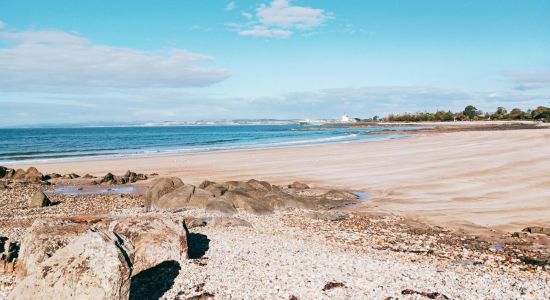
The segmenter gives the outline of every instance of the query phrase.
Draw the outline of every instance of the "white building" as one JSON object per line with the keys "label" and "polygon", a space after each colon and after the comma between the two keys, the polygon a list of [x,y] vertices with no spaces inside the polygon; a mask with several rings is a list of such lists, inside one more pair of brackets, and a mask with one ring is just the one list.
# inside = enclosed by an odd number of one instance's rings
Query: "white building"
{"label": "white building", "polygon": [[344,114],[341,118],[341,122],[344,123],[350,123],[355,122],[357,121],[353,118],[351,118],[346,114]]}

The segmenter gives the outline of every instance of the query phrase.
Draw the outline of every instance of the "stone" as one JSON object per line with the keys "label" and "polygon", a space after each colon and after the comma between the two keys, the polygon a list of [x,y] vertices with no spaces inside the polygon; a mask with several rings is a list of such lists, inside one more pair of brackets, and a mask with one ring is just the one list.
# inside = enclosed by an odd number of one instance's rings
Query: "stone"
{"label": "stone", "polygon": [[223,197],[211,198],[207,201],[206,210],[206,211],[211,212],[219,212],[227,215],[231,215],[237,213],[237,212],[233,204],[229,202],[224,197],[226,196],[221,196]]}
{"label": "stone", "polygon": [[263,201],[260,199],[256,199],[248,193],[242,191],[236,190],[231,190],[226,192],[224,196],[227,200],[231,202],[235,208],[258,214],[263,214],[273,212],[273,208],[268,201]]}
{"label": "stone", "polygon": [[133,266],[132,274],[136,274],[166,261],[174,261],[178,262],[187,258],[187,250],[188,248],[186,234],[183,223],[183,218],[175,216],[159,215],[149,215],[147,216],[139,216],[127,218],[111,223],[110,228],[118,235],[122,235],[132,243],[134,250],[131,255]]}
{"label": "stone", "polygon": [[158,210],[165,210],[181,208],[189,206],[189,202],[193,193],[195,189],[195,186],[187,184],[185,184],[166,194],[161,197],[157,200],[151,203],[151,209]]}
{"label": "stone", "polygon": [[310,188],[307,184],[299,182],[298,183],[297,181],[293,183],[287,186],[290,188],[297,189],[308,189]]}
{"label": "stone", "polygon": [[34,193],[30,200],[29,204],[29,208],[34,208],[43,207],[51,205],[51,203],[49,199],[43,192],[39,191],[38,191]]}
{"label": "stone", "polygon": [[216,183],[211,181],[205,180],[198,186],[198,187],[202,189],[204,189],[213,184],[217,184]]}
{"label": "stone", "polygon": [[189,229],[199,227],[203,227],[208,225],[209,219],[205,218],[186,218],[185,221],[185,225],[187,229]]}
{"label": "stone", "polygon": [[13,169],[7,168],[5,172],[4,178],[8,179],[12,179],[15,175],[16,171]]}
{"label": "stone", "polygon": [[96,178],[90,174],[86,174],[81,178],[89,179],[91,179]]}
{"label": "stone", "polygon": [[[204,188],[201,188],[212,194],[212,196],[217,197],[218,197],[224,194],[227,190],[228,189],[223,186],[222,185],[213,183],[213,184],[208,185]],[[200,186],[199,187],[200,189]]]}
{"label": "stone", "polygon": [[54,179],[63,177],[60,174],[56,173],[51,173],[47,175],[46,176],[50,179]]}
{"label": "stone", "polygon": [[151,208],[151,204],[157,201],[163,196],[184,185],[180,178],[174,177],[166,177],[164,178],[157,178],[153,180],[146,194],[145,203],[145,208],[149,211]]}
{"label": "stone", "polygon": [[208,200],[211,196],[215,196],[210,192],[199,188],[195,188],[189,200],[189,205],[196,207],[202,208],[206,207]]}
{"label": "stone", "polygon": [[40,172],[34,167],[30,167],[25,173],[25,177],[24,178],[26,182],[33,183],[41,183],[44,179],[44,175]]}
{"label": "stone", "polygon": [[228,181],[221,184],[221,185],[229,191],[236,190],[238,189],[241,190],[245,191],[254,190],[254,189],[251,185],[246,182],[240,181]]}
{"label": "stone", "polygon": [[81,177],[77,174],[73,173],[68,173],[70,174],[66,174],[61,177],[64,179],[75,179]]}
{"label": "stone", "polygon": [[13,177],[14,180],[21,180],[21,181],[25,180],[26,172],[22,169],[17,169],[14,174]]}
{"label": "stone", "polygon": [[3,178],[6,174],[7,168],[2,166],[0,166],[0,178]]}
{"label": "stone", "polygon": [[76,238],[67,245],[57,251],[40,265],[37,272],[31,274],[18,283],[9,295],[8,299],[28,300],[57,299],[88,299],[92,300],[123,299],[129,299],[131,268],[131,262],[128,258],[128,253],[131,253],[131,243],[127,243],[124,239],[112,233],[101,230],[91,230]]}
{"label": "stone", "polygon": [[527,227],[522,230],[524,232],[528,232],[534,234],[544,234],[550,236],[550,228],[538,226],[530,226],[532,227]]}
{"label": "stone", "polygon": [[19,251],[20,246],[18,242],[14,241],[10,241],[7,237],[0,236],[0,274],[7,273],[13,273],[15,266],[17,262]]}
{"label": "stone", "polygon": [[523,232],[514,232],[512,233],[512,237],[519,238],[525,238],[529,236],[529,233],[527,232],[521,231]]}
{"label": "stone", "polygon": [[20,278],[36,272],[42,262],[53,255],[56,251],[65,246],[78,236],[86,232],[89,227],[87,223],[83,222],[79,223],[67,220],[61,220],[42,219],[34,221],[32,226],[28,229],[21,242],[21,247],[19,251],[19,258],[17,274]]}
{"label": "stone", "polygon": [[250,180],[246,182],[252,187],[257,190],[270,191],[272,190],[272,188],[271,184],[265,181],[260,181],[253,179]]}

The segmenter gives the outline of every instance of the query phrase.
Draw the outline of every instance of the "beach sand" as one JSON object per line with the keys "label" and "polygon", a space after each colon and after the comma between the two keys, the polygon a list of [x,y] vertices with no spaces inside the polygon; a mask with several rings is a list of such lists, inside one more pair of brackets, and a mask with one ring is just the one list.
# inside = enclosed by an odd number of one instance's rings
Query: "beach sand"
{"label": "beach sand", "polygon": [[[528,225],[550,226],[550,129],[530,130],[480,131],[470,131],[443,133],[430,133],[386,141],[343,143],[287,148],[207,153],[187,155],[80,161],[58,163],[32,164],[45,173],[91,173],[100,177],[108,172],[120,174],[129,169],[138,172],[180,176],[185,182],[197,184],[204,179],[221,181],[226,180],[255,178],[277,183],[287,183],[297,179],[318,186],[345,188],[370,193],[371,199],[352,209],[405,215],[435,224],[458,228],[473,229],[481,227],[505,231],[520,230]],[[28,167],[28,165],[16,165],[11,167]]]}

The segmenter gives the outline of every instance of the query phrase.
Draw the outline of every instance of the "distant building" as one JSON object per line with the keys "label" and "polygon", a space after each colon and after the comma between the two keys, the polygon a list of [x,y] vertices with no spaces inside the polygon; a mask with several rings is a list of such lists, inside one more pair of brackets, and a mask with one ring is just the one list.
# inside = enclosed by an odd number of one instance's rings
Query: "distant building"
{"label": "distant building", "polygon": [[341,122],[344,123],[349,123],[356,122],[356,119],[350,117],[346,114],[344,114],[341,118]]}

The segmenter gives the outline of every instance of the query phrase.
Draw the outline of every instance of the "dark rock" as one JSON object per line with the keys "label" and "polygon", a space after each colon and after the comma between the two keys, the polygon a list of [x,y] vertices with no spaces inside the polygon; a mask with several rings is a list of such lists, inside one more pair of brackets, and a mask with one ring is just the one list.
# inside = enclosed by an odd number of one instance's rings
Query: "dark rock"
{"label": "dark rock", "polygon": [[31,198],[29,204],[29,208],[34,208],[43,207],[51,205],[51,203],[47,196],[42,192],[37,190]]}
{"label": "dark rock", "polygon": [[74,179],[79,178],[81,177],[77,174],[73,173],[68,173],[70,174],[66,174],[61,177],[64,179]]}
{"label": "dark rock", "polygon": [[2,166],[0,166],[0,178],[3,178],[6,174],[7,168]]}
{"label": "dark rock", "polygon": [[345,287],[345,284],[340,282],[338,282],[332,281],[334,282],[330,282],[326,283],[322,290],[323,291],[325,291],[336,288],[340,288]]}

